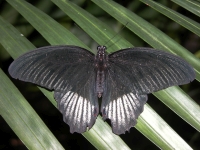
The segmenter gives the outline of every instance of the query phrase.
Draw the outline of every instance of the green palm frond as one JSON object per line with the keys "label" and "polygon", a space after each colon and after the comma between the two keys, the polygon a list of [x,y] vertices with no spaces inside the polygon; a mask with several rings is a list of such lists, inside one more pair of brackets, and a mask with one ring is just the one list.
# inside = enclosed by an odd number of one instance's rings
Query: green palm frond
{"label": "green palm frond", "polygon": [[[2,13],[0,17],[0,43],[13,59],[36,47],[24,35],[28,36],[35,30],[37,30],[45,43],[47,42],[51,45],[75,45],[83,47],[93,52],[87,45],[82,42],[80,35],[81,29],[95,41],[102,46],[109,41],[109,47],[108,51],[111,52],[124,48],[133,47],[131,43],[115,32],[112,28],[121,28],[123,25],[129,29],[127,36],[131,34],[135,37],[136,35],[154,48],[168,51],[180,56],[189,62],[194,68],[196,72],[196,80],[200,81],[200,61],[190,52],[167,35],[141,17],[116,2],[109,0],[92,0],[85,3],[85,10],[71,1],[63,0],[39,1],[35,6],[24,0],[6,0],[5,6],[10,5],[13,9],[2,9]],[[14,132],[28,149],[66,149],[66,147],[61,145],[58,140],[46,126],[28,102],[10,80],[1,68],[0,73],[0,114]],[[138,123],[135,128],[159,148],[164,149],[179,149],[184,150],[192,149],[194,146],[186,141],[174,130],[146,103],[144,111],[138,119]],[[198,104],[185,92],[179,87],[169,87],[171,88],[154,93],[155,96],[191,126],[199,132],[200,130],[200,109]],[[134,149],[135,147],[129,146],[124,137],[129,137],[131,133],[128,133],[122,136],[118,136],[112,133],[111,127],[99,117],[92,129],[82,134],[96,149]],[[187,29],[191,32],[199,36],[200,34],[200,27],[199,23],[175,11],[161,3],[157,3],[150,0],[142,0],[133,2],[134,6],[139,6],[143,4],[144,10],[152,11],[152,7],[156,11],[175,21],[181,26]],[[50,101],[56,107],[56,102],[53,98],[53,93],[39,87],[42,92]],[[187,9],[194,13],[199,11],[195,11],[200,7],[200,3],[195,2],[196,7],[192,8],[192,0],[189,0],[184,2],[189,5]],[[173,0],[177,5],[185,6],[183,1]],[[100,18],[95,18],[92,13],[108,17]],[[7,14],[11,14],[15,12],[12,19],[7,19]],[[25,23],[24,28],[20,27],[20,23],[27,22],[31,24],[30,26]],[[68,28],[75,29],[74,34],[68,30]],[[91,41],[85,42],[92,47]],[[23,16],[23,18],[16,14],[17,12]],[[22,33],[25,29],[25,34],[20,33],[19,29]],[[123,36],[126,31],[121,31]],[[76,23],[75,27],[71,19]],[[48,12],[44,14],[41,10]],[[76,34],[78,29],[79,35]],[[132,7],[135,9],[138,7]]]}

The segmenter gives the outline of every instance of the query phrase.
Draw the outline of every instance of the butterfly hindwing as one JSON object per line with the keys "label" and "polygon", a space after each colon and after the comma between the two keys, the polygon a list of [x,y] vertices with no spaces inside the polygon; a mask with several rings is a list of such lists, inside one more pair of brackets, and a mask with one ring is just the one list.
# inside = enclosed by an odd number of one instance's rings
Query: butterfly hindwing
{"label": "butterfly hindwing", "polygon": [[87,127],[91,128],[95,122],[96,118],[99,113],[98,97],[96,96],[94,85],[95,87],[95,77],[93,72],[87,79],[80,83],[79,83],[78,87],[74,87],[67,90],[69,91],[55,91],[54,96],[57,102],[58,106],[58,108],[63,115],[63,119],[70,127],[70,131],[71,133],[75,132],[82,133],[86,131]]}
{"label": "butterfly hindwing", "polygon": [[147,99],[147,95],[137,95],[136,93],[132,93],[130,88],[125,85],[121,82],[122,79],[117,75],[115,73],[115,68],[114,68],[107,70],[105,88],[102,98],[101,110],[104,121],[108,117],[111,121],[113,133],[118,134],[122,134],[126,132],[124,131],[129,131],[129,129],[135,125],[137,121],[136,120],[141,113],[142,113],[145,102],[146,103]]}

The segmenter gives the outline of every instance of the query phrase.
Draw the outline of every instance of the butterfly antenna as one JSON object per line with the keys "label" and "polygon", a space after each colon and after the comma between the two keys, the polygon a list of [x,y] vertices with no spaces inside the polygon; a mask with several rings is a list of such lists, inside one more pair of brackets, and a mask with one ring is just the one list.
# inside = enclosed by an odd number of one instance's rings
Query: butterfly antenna
{"label": "butterfly antenna", "polygon": [[[121,30],[117,33],[104,44],[105,45],[118,35],[128,24],[128,22],[120,29]],[[114,43],[109,46],[107,46],[107,48],[111,47],[113,45],[121,39],[117,39],[119,40],[115,41],[115,43]]]}

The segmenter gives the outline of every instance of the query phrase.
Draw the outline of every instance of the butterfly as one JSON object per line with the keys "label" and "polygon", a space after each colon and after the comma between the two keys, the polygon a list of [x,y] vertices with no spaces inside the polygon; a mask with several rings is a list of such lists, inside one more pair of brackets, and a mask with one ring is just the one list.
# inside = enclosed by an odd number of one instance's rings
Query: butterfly
{"label": "butterfly", "polygon": [[[57,102],[58,108],[63,115],[63,119],[70,127],[71,134],[75,132],[82,133],[88,129],[92,128],[100,111],[104,120],[108,118],[111,120],[112,130],[114,134],[123,134],[137,123],[137,119],[142,112],[145,104],[147,101],[147,94],[164,89],[171,86],[186,84],[194,80],[195,76],[194,70],[186,61],[179,57],[163,51],[143,47],[127,48],[110,54],[106,54],[106,46],[98,46],[96,55],[83,48],[76,46],[62,45],[64,46],[50,46],[42,47],[24,54],[15,60],[9,67],[9,73],[13,78],[33,83],[50,90],[54,90],[54,97]],[[100,110],[99,107],[98,98],[102,98]]]}

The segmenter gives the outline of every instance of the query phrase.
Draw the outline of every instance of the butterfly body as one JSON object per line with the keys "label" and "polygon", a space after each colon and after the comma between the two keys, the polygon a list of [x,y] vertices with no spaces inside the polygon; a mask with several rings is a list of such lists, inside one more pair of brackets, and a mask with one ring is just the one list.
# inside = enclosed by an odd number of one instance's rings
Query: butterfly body
{"label": "butterfly body", "polygon": [[70,132],[76,132],[81,133],[92,127],[99,113],[98,97],[102,97],[102,101],[100,110],[105,121],[108,117],[111,121],[113,133],[118,134],[124,133],[136,124],[136,120],[142,112],[147,99],[147,94],[153,92],[164,89],[171,86],[176,85],[186,84],[194,80],[195,76],[194,70],[186,61],[179,57],[162,51],[149,48],[130,48],[118,51],[107,55],[105,46],[99,46],[97,49],[98,51],[96,55],[81,47],[64,45],[65,46],[50,46],[39,48],[24,54],[15,60],[9,67],[9,72],[12,77],[24,81],[31,82],[51,90],[54,90],[54,97],[58,104],[58,108],[63,115],[63,119],[70,127]]}
{"label": "butterfly body", "polygon": [[95,68],[96,72],[96,91],[99,98],[102,96],[104,88],[105,80],[105,72],[107,68],[107,62],[106,47],[104,46],[98,46],[97,49],[98,50],[96,56],[95,55],[95,59],[96,65],[95,63],[96,70]]}

